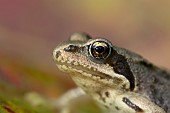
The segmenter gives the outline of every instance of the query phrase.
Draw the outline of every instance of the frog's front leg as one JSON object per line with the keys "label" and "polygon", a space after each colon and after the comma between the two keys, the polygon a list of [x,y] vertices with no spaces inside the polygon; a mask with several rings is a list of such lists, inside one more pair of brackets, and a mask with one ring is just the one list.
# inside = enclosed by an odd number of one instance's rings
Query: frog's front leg
{"label": "frog's front leg", "polygon": [[76,89],[72,89],[67,92],[58,99],[53,101],[53,106],[57,107],[60,111],[60,113],[70,113],[71,107],[75,100],[78,99],[82,98],[86,96],[84,91],[83,90],[79,88],[74,88]]}

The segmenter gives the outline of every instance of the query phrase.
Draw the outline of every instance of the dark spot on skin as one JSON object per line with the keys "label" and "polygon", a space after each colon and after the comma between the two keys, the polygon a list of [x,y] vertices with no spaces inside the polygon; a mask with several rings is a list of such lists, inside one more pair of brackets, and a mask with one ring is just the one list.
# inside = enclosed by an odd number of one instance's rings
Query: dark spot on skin
{"label": "dark spot on skin", "polygon": [[106,102],[106,98],[102,97],[100,98],[105,104]]}
{"label": "dark spot on skin", "polygon": [[103,98],[103,102],[106,103],[106,98]]}
{"label": "dark spot on skin", "polygon": [[110,95],[110,94],[107,90],[105,93],[106,97],[109,97]]}
{"label": "dark spot on skin", "polygon": [[100,97],[101,99],[102,95],[101,92],[96,92]]}
{"label": "dark spot on skin", "polygon": [[108,109],[109,109],[109,107],[105,105],[103,106]]}
{"label": "dark spot on skin", "polygon": [[120,110],[119,107],[115,106],[116,110]]}
{"label": "dark spot on skin", "polygon": [[154,76],[153,77],[152,75],[151,80],[153,83],[157,83],[158,79]]}
{"label": "dark spot on skin", "polygon": [[97,94],[98,94],[100,98],[99,99],[103,101],[105,104],[106,102],[106,98],[102,96],[101,92],[97,92]]}
{"label": "dark spot on skin", "polygon": [[128,98],[124,97],[122,100],[123,102],[129,106],[129,107],[133,109],[137,112],[143,112],[143,110],[138,106],[131,102]]}
{"label": "dark spot on skin", "polygon": [[86,88],[88,87],[84,84],[83,83],[82,87]]}
{"label": "dark spot on skin", "polygon": [[139,63],[149,68],[153,68],[154,67],[153,64],[150,63],[145,61],[140,61]]}

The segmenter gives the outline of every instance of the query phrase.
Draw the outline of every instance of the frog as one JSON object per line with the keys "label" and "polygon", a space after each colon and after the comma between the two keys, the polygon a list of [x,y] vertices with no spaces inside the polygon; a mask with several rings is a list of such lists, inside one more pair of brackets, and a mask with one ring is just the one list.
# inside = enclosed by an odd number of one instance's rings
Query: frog
{"label": "frog", "polygon": [[86,33],[75,33],[69,37],[69,39],[61,43],[54,49],[53,54],[53,58],[58,68],[62,71],[69,74],[72,79],[78,87],[78,88],[73,89],[63,96],[59,103],[65,103],[72,99],[83,95],[87,95],[95,101],[100,107],[104,113],[170,113],[170,73],[165,69],[159,67],[155,65],[140,55],[124,48],[122,48],[112,44],[110,41],[105,38],[99,37],[93,38]]}

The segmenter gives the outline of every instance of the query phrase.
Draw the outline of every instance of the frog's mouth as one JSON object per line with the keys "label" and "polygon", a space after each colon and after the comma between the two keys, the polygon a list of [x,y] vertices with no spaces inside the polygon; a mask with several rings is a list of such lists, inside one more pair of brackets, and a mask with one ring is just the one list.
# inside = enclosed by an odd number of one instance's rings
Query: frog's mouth
{"label": "frog's mouth", "polygon": [[61,63],[57,64],[58,68],[63,71],[69,73],[86,73],[87,77],[92,77],[93,76],[97,77],[101,79],[109,79],[107,80],[112,79],[112,77],[107,75],[108,74],[100,73],[102,72],[93,71],[96,69],[89,69],[84,67],[80,65],[73,65],[65,63],[62,63],[63,64],[61,64]]}
{"label": "frog's mouth", "polygon": [[125,88],[127,88],[127,87],[123,81],[122,79],[115,77],[108,76],[107,74],[95,71],[92,71],[88,69],[83,67],[83,70],[81,66],[72,66],[69,64],[63,65],[65,64],[57,64],[58,68],[62,71],[67,73],[71,76],[74,77],[78,76],[84,79],[89,79],[93,80],[97,82],[99,82],[112,87],[115,88],[119,85],[121,85]]}

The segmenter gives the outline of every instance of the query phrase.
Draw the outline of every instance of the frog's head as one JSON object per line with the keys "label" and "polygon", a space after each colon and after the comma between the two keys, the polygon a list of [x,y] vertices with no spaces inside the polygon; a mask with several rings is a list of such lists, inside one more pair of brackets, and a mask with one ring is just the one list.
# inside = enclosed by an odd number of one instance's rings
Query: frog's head
{"label": "frog's head", "polygon": [[117,50],[115,49],[114,48],[111,42],[103,38],[99,38],[93,39],[89,36],[86,34],[76,33],[71,36],[69,40],[65,42],[60,44],[54,51],[53,53],[53,57],[59,69],[63,70],[65,72],[69,73],[73,79],[76,83],[77,84],[82,87],[89,88],[93,87],[94,85],[101,88],[101,87],[106,86],[111,87],[117,89],[130,90],[134,90],[135,86],[135,79],[130,69],[126,59],[123,55],[118,54]]}

